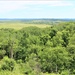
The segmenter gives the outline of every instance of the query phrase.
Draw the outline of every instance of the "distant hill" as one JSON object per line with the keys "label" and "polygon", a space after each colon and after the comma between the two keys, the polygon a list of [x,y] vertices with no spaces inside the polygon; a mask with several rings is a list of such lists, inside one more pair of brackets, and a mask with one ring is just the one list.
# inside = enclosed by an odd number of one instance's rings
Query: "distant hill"
{"label": "distant hill", "polygon": [[0,19],[0,22],[20,22],[30,24],[48,24],[52,25],[57,24],[61,22],[64,22],[75,21],[75,19]]}

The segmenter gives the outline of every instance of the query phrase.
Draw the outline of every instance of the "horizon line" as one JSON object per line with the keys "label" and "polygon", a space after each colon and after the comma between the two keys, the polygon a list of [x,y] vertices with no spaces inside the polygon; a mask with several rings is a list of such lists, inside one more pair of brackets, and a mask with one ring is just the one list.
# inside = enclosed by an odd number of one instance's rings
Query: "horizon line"
{"label": "horizon line", "polygon": [[1,19],[75,19],[75,18],[0,18]]}

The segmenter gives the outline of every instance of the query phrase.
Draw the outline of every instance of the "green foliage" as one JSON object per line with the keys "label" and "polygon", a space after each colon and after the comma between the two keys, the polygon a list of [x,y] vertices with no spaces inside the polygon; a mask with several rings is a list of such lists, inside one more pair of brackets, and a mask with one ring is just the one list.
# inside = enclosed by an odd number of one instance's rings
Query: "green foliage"
{"label": "green foliage", "polygon": [[0,50],[0,58],[1,60],[4,56],[6,52],[5,50]]}
{"label": "green foliage", "polygon": [[57,29],[53,28],[55,29],[51,29],[50,34],[49,34],[51,37],[52,38],[56,35],[57,31]]}
{"label": "green foliage", "polygon": [[[52,48],[48,49],[47,47],[47,49],[45,48],[43,52],[40,53],[41,63],[43,64],[41,64],[44,71],[53,72],[58,72],[59,68],[60,70],[64,67],[65,70],[65,68],[66,64],[67,65],[69,57],[68,59],[68,52],[64,49],[66,48],[60,47],[55,47],[57,48]],[[63,57],[63,58],[62,59],[62,57]],[[65,64],[65,65],[64,65],[64,64]]]}
{"label": "green foliage", "polygon": [[69,71],[67,70],[63,70],[65,71],[62,71],[61,75],[69,75]]}
{"label": "green foliage", "polygon": [[8,57],[4,57],[1,61],[1,62],[0,66],[1,65],[0,69],[2,70],[6,70],[13,71],[14,67],[15,67],[15,63],[14,59],[9,59]]}
{"label": "green foliage", "polygon": [[0,29],[0,75],[60,75],[74,75],[75,73],[75,42],[75,23],[73,22],[70,22],[66,23],[62,23],[58,25],[52,26],[48,28],[41,29],[41,28],[34,27],[30,27],[24,28],[20,30],[8,29]]}

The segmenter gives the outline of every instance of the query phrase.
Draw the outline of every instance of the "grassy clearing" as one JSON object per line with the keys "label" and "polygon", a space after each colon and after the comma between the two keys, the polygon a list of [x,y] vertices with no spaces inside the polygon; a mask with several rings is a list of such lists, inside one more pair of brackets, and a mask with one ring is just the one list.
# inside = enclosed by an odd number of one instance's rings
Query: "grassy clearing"
{"label": "grassy clearing", "polygon": [[16,23],[12,22],[14,23],[10,22],[2,22],[4,23],[0,23],[0,29],[3,28],[10,28],[17,29],[17,30],[21,29],[25,27],[34,26],[41,28],[50,27],[50,25],[42,24],[28,24],[17,22],[18,23],[14,22]]}
{"label": "grassy clearing", "polygon": [[51,74],[47,73],[43,73],[42,75],[59,75],[61,74],[50,73]]}

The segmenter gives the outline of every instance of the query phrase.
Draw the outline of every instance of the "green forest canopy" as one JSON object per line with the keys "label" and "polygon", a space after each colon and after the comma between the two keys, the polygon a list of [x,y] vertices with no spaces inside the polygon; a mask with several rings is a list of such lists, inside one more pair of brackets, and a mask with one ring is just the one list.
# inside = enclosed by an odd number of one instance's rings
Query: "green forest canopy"
{"label": "green forest canopy", "polygon": [[75,75],[75,22],[64,22],[66,23],[61,23],[57,25],[55,25],[45,28],[31,27],[26,27],[19,30],[17,30],[9,28],[4,28],[0,29],[0,75],[18,75],[40,75],[44,74],[46,75],[46,73],[50,74],[50,75],[54,73],[56,75]]}

